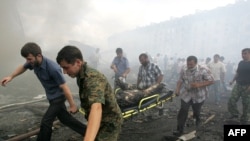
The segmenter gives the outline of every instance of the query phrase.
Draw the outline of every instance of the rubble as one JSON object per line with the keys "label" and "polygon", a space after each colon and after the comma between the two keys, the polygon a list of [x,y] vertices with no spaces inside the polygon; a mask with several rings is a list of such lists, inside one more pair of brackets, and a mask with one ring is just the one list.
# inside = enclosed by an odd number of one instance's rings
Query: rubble
{"label": "rubble", "polygon": [[[172,102],[167,102],[160,108],[156,108],[150,109],[152,112],[151,118],[144,117],[143,113],[133,116],[125,120],[122,129],[120,136],[118,141],[167,141],[176,141],[178,137],[173,136],[172,132],[176,129],[176,118],[180,105],[180,101],[179,97],[175,97]],[[40,101],[36,103],[30,103],[23,105],[13,106],[0,110],[0,140],[10,140],[16,137],[20,137],[22,135],[30,135],[25,139],[21,140],[28,141],[32,141],[36,140],[36,134],[39,127],[41,118],[47,107],[47,101]],[[223,97],[222,102],[220,107],[219,107],[213,103],[212,96],[204,104],[201,113],[201,118],[204,124],[199,130],[196,130],[192,116],[192,112],[191,107],[189,118],[187,121],[185,129],[185,133],[189,133],[193,134],[193,131],[197,131],[194,138],[188,140],[193,141],[223,141],[223,125],[228,123],[224,122],[228,115],[227,108],[227,103],[228,97]],[[52,141],[74,141],[81,140],[82,137],[70,129],[59,122],[54,130],[53,129]],[[77,119],[81,121],[86,122],[83,115],[80,112],[74,115]],[[147,118],[148,119],[141,122],[133,122],[138,116]],[[205,121],[212,116],[214,117],[208,122]]]}

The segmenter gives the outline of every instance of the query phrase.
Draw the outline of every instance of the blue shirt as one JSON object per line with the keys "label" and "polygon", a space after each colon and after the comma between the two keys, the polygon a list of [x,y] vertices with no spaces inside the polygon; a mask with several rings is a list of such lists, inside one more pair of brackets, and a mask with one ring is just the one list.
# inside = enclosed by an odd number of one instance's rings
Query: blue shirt
{"label": "blue shirt", "polygon": [[45,90],[46,94],[48,100],[52,100],[59,97],[64,96],[63,90],[60,87],[60,85],[65,83],[65,80],[63,76],[62,71],[59,65],[53,61],[43,57],[43,58],[42,62],[40,66],[36,66],[32,67],[32,65],[28,63],[26,63],[24,64],[24,68],[28,69],[33,70],[37,77],[40,81]]}
{"label": "blue shirt", "polygon": [[122,57],[121,58],[116,56],[113,60],[112,65],[113,63],[116,67],[118,72],[115,74],[116,79],[117,78],[121,76],[122,76],[122,75],[126,70],[127,69],[129,68],[129,63],[127,59],[128,58]]}

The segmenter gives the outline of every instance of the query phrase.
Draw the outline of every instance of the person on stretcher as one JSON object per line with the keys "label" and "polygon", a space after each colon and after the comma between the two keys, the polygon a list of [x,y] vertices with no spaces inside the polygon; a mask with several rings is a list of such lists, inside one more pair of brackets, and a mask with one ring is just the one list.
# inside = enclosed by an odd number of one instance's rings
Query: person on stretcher
{"label": "person on stretcher", "polygon": [[132,85],[124,83],[123,84],[121,80],[117,80],[118,87],[120,87],[120,89],[116,89],[116,96],[118,103],[121,108],[125,107],[136,106],[142,98],[144,98],[157,93],[167,92],[166,84],[162,83],[163,78],[163,74],[161,70],[157,64],[151,63],[146,53],[143,53],[139,55],[139,60],[141,64],[140,68],[139,69],[137,83],[136,85]]}
{"label": "person on stretcher", "polygon": [[120,107],[122,109],[130,107],[136,106],[139,104],[140,100],[146,97],[156,94],[168,93],[170,91],[165,83],[161,83],[159,84],[157,83],[153,85],[146,89],[142,90],[137,88],[136,85],[137,84],[131,84],[125,83],[122,81],[118,79],[116,85],[117,83],[117,86],[115,90],[115,93],[118,104]]}

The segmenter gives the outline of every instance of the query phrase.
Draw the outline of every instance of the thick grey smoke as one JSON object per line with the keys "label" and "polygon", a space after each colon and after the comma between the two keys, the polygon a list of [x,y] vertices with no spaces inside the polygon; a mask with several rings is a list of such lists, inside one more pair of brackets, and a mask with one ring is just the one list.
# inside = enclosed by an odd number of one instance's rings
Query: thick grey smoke
{"label": "thick grey smoke", "polygon": [[2,0],[0,6],[0,15],[1,19],[0,30],[0,62],[1,68],[0,72],[3,73],[8,72],[8,68],[13,68],[13,64],[19,62],[20,58],[21,58],[19,54],[19,46],[23,44],[25,39],[24,34],[24,30],[22,26],[20,17],[16,8],[16,1],[14,0],[8,1],[10,0]]}
{"label": "thick grey smoke", "polygon": [[88,0],[74,0],[70,1],[64,0],[48,0],[38,1],[28,0],[18,1],[18,8],[20,16],[21,16],[26,36],[41,43],[45,46],[50,46],[54,48],[58,45],[65,44],[69,40],[76,39],[80,41],[84,41],[85,36],[82,36],[84,32],[78,27],[81,23],[91,10],[90,5]]}
{"label": "thick grey smoke", "polygon": [[[0,16],[1,14],[0,35],[0,63],[1,69],[0,78],[8,74],[15,69],[17,64],[23,63],[25,61],[20,55],[20,49],[26,42],[31,41],[37,42],[42,48],[46,56],[55,58],[57,51],[63,46],[72,43],[78,44],[86,47],[83,53],[90,55],[87,51],[94,47],[98,47],[101,49],[103,66],[102,70],[113,75],[113,73],[109,66],[115,54],[115,48],[120,47],[124,49],[125,54],[131,62],[131,66],[135,66],[131,73],[137,73],[137,69],[139,64],[138,55],[143,52],[147,52],[154,56],[159,52],[163,55],[167,53],[172,53],[168,56],[178,56],[174,53],[181,52],[182,57],[186,56],[190,48],[184,41],[190,42],[193,40],[199,42],[201,37],[205,37],[200,32],[208,33],[203,31],[208,28],[202,28],[206,24],[202,24],[202,18],[209,19],[205,16],[199,17],[201,20],[196,23],[196,28],[191,15],[189,19],[186,18],[174,19],[167,21],[168,14],[173,14],[177,11],[183,12],[184,8],[179,5],[173,5],[177,1],[165,2],[164,0],[152,1],[151,2],[140,0],[136,1],[132,0],[124,1],[119,1],[107,0],[108,1],[87,0],[0,0]],[[152,24],[148,26],[136,28],[136,25],[141,26],[142,21],[153,21],[153,19],[162,18],[166,18],[164,22]],[[222,23],[220,19],[216,24],[213,20],[207,21],[216,27],[218,23]],[[183,32],[191,29],[197,29],[201,27],[197,32]],[[190,1],[181,4],[185,9]],[[240,39],[248,44],[246,37]],[[220,50],[229,46],[219,46]],[[161,10],[162,8],[170,10],[168,12]],[[227,27],[222,25],[223,28],[218,28],[218,31]],[[228,28],[229,31],[233,30],[238,28]],[[242,32],[246,30],[241,25]],[[159,14],[152,13],[160,10]],[[237,55],[240,59],[239,51],[237,51]],[[206,43],[202,43],[206,46],[211,47]],[[228,41],[234,41],[230,37]],[[185,46],[185,52],[181,49]],[[171,4],[173,12],[169,7]],[[128,29],[135,29],[135,30],[128,31]],[[195,2],[197,7],[199,2]],[[224,23],[228,26],[228,21]],[[178,29],[175,33],[173,29]],[[207,51],[203,51],[206,56]],[[192,50],[191,54],[196,51]],[[248,18],[246,16],[246,24]],[[165,30],[171,29],[169,32]],[[88,59],[85,55],[86,61]],[[164,4],[160,5],[164,1]],[[197,35],[195,38],[193,35]]]}
{"label": "thick grey smoke", "polygon": [[[0,79],[12,73],[17,66],[24,63],[25,59],[21,57],[20,52],[21,47],[27,42],[35,42],[39,44],[44,52],[45,56],[52,56],[54,60],[59,47],[60,49],[64,44],[68,44],[69,40],[78,40],[84,42],[84,37],[80,35],[80,30],[75,29],[81,22],[88,13],[89,9],[89,1],[75,0],[70,1],[62,0],[42,0],[44,1],[32,0],[1,0],[0,5],[0,14],[1,18],[0,31],[1,31],[0,38],[0,62],[1,68],[0,75]],[[14,96],[27,97],[31,98],[39,93],[45,93],[35,75],[33,75],[31,71],[27,71],[22,75],[16,78],[6,88],[2,87],[0,89],[1,96]],[[17,98],[17,102],[21,100]]]}

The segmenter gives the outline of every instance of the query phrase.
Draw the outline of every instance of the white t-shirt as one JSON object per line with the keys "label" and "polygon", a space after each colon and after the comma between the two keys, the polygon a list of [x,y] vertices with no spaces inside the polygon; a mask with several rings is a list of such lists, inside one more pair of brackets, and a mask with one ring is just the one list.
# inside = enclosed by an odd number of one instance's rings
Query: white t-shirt
{"label": "white t-shirt", "polygon": [[225,73],[226,72],[225,65],[221,62],[216,62],[218,63],[212,62],[211,61],[208,65],[208,67],[212,73],[214,77],[215,82],[216,80],[220,80],[220,77],[221,73]]}

